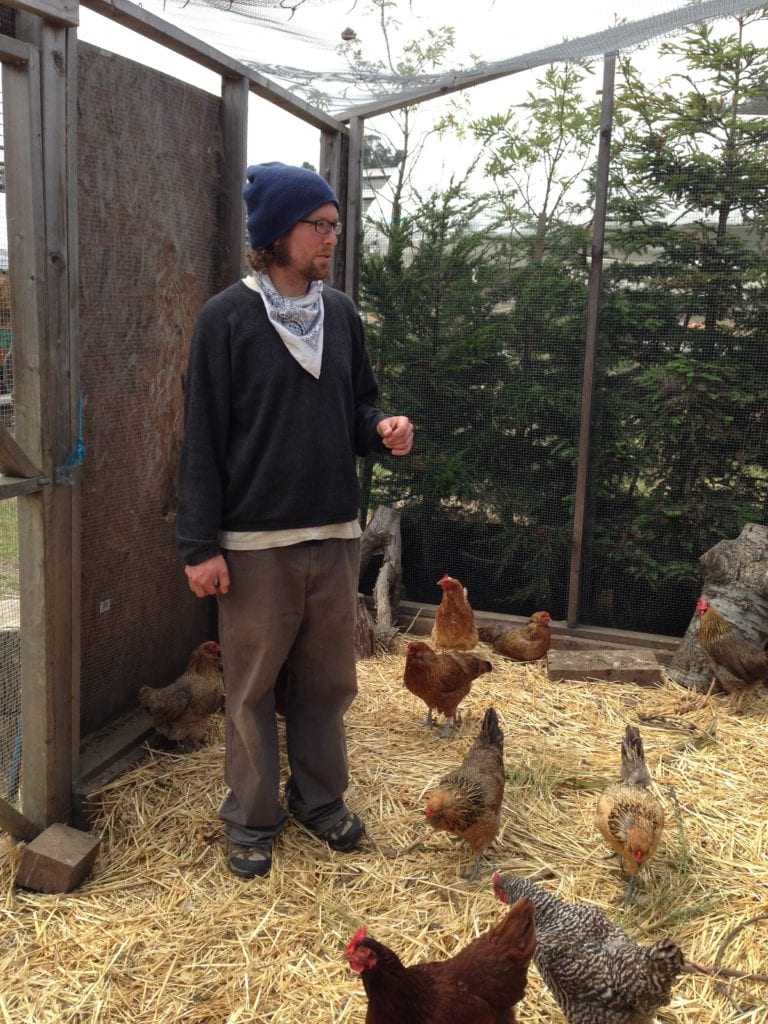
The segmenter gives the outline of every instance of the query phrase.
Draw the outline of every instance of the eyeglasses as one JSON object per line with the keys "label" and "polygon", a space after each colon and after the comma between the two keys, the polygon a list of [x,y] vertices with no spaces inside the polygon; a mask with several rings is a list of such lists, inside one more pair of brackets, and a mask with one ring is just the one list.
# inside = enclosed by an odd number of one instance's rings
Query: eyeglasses
{"label": "eyeglasses", "polygon": [[332,221],[325,219],[320,219],[312,220],[300,219],[299,223],[304,223],[312,225],[317,233],[321,235],[326,235],[332,232],[338,237],[342,232],[343,224],[342,220]]}

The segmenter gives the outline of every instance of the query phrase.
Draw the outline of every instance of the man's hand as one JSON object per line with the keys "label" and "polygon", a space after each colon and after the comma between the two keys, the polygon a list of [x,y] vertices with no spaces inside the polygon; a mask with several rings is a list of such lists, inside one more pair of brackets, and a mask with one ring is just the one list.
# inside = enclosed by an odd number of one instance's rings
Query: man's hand
{"label": "man's hand", "polygon": [[407,455],[411,450],[413,442],[413,425],[406,416],[395,416],[381,420],[377,425],[377,431],[384,444],[390,451],[392,455],[399,456]]}
{"label": "man's hand", "polygon": [[185,565],[185,571],[191,591],[199,598],[220,594],[227,594],[230,582],[226,561],[222,555],[218,555],[196,565]]}

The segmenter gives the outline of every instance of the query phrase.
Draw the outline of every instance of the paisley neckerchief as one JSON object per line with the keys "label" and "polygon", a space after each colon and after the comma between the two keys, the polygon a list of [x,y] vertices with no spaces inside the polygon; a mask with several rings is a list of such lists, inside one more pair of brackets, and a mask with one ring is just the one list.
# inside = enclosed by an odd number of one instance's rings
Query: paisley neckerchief
{"label": "paisley neckerchief", "polygon": [[277,291],[266,273],[261,272],[249,275],[243,282],[261,295],[269,319],[292,356],[304,369],[317,379],[320,375],[322,361],[324,309],[322,295],[323,281],[311,282],[306,295],[298,297],[285,297]]}

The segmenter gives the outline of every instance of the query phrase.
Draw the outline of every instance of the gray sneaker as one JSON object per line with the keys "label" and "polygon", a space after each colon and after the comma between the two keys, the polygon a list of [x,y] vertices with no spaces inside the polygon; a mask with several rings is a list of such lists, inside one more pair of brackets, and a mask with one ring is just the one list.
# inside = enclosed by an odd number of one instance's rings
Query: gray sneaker
{"label": "gray sneaker", "polygon": [[365,826],[359,817],[348,809],[343,816],[335,823],[322,833],[315,833],[319,839],[324,840],[333,851],[340,852],[350,852],[358,846],[365,834]]}
{"label": "gray sneaker", "polygon": [[265,877],[271,869],[272,859],[271,849],[272,845],[269,840],[256,845],[245,845],[229,841],[228,850],[228,867],[231,872],[241,878]]}

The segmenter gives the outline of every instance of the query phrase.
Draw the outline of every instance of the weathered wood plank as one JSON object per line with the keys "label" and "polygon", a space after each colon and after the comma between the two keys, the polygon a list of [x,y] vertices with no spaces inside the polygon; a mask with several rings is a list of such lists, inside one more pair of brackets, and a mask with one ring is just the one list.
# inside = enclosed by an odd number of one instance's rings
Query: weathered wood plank
{"label": "weathered wood plank", "polygon": [[0,500],[12,498],[20,495],[33,493],[41,490],[44,485],[41,483],[39,478],[21,478],[0,474]]}
{"label": "weathered wood plank", "polygon": [[6,475],[24,478],[38,477],[42,475],[40,468],[32,461],[10,433],[4,426],[0,425],[0,471]]}
{"label": "weathered wood plank", "polygon": [[[319,172],[331,185],[336,194],[341,212],[346,210],[348,201],[348,168],[349,134],[324,129],[321,133]],[[337,245],[334,249],[330,281],[338,289],[344,291],[346,287],[346,247]]]}
{"label": "weathered wood plank", "polygon": [[0,828],[16,838],[29,841],[33,839],[40,833],[41,829],[28,819],[11,805],[0,797]]}
{"label": "weathered wood plank", "polygon": [[356,303],[359,298],[359,270],[360,262],[358,255],[361,249],[362,219],[362,153],[364,126],[365,122],[362,118],[353,118],[350,124],[350,131],[348,151],[347,198],[345,210],[345,279],[344,290]]}
{"label": "weathered wood plank", "polygon": [[6,5],[40,17],[48,21],[62,26],[75,27],[79,25],[79,5],[78,0],[6,0]]}
{"label": "weathered wood plank", "polygon": [[15,64],[22,65],[28,63],[30,56],[30,48],[28,44],[11,37],[4,35],[0,35],[0,61],[4,64]]}
{"label": "weathered wood plank", "polygon": [[618,648],[575,651],[556,650],[550,649],[547,656],[547,671],[551,681],[590,681],[599,680],[640,685],[659,685],[662,680],[661,667],[652,652],[644,649]]}
{"label": "weathered wood plank", "polygon": [[[76,33],[21,13],[17,20],[18,36],[31,43],[37,52],[25,71],[3,68],[4,94],[12,96],[13,106],[5,109],[6,149],[14,153],[12,169],[6,164],[8,193],[15,220],[9,260],[14,318],[16,436],[20,446],[48,479],[57,480],[57,469],[65,464],[77,432],[76,404],[72,399],[79,382],[72,324],[77,315],[76,260],[76,206],[73,133],[74,96],[70,94]],[[67,480],[19,498],[19,547],[23,569],[20,600],[23,746],[22,757],[24,814],[40,827],[70,818],[71,788],[78,743],[80,533],[76,476],[67,474]],[[8,141],[9,126],[13,136],[13,148]]]}
{"label": "weathered wood plank", "polygon": [[[564,621],[551,622],[552,649],[578,651],[623,648],[640,648],[652,651],[659,664],[666,665],[670,663],[680,643],[679,638],[645,633],[584,626],[569,628]],[[402,629],[419,636],[429,636],[434,622],[435,606],[402,601],[400,607],[397,624]],[[475,620],[478,627],[501,624],[508,628],[524,625],[528,620],[526,616],[516,616],[499,613],[486,613],[475,611]]]}
{"label": "weathered wood plank", "polygon": [[29,843],[22,852],[14,884],[39,892],[48,893],[69,892],[82,882],[92,870],[101,839],[74,829],[64,823],[54,823]]}
{"label": "weathered wood plank", "polygon": [[219,285],[223,288],[233,283],[242,277],[245,240],[244,221],[244,207],[242,196],[247,157],[246,152],[249,91],[247,78],[242,77],[237,79],[222,78],[221,109],[221,119],[224,150],[222,232],[223,239],[222,278]]}

